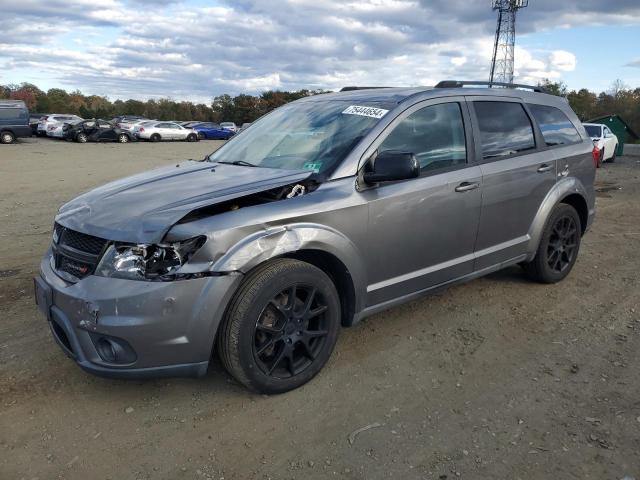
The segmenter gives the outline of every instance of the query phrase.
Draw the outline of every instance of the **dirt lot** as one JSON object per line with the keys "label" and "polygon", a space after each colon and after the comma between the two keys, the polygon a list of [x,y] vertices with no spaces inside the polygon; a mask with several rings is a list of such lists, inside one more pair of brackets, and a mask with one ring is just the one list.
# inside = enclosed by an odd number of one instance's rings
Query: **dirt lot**
{"label": "dirt lot", "polygon": [[598,171],[598,216],[592,231],[586,236],[577,266],[567,280],[553,287],[527,283],[517,267],[375,316],[351,329],[343,331],[332,360],[313,382],[290,394],[268,397],[250,394],[227,376],[216,361],[207,378],[135,382],[105,380],[85,374],[61,353],[33,304],[31,279],[50,240],[52,219],[59,205],[84,190],[122,176],[186,158],[200,158],[215,148],[217,142],[113,145],[83,145],[43,140],[27,140],[0,150],[0,479],[285,479],[289,478],[402,479],[605,479],[640,478],[640,158],[626,157]]}

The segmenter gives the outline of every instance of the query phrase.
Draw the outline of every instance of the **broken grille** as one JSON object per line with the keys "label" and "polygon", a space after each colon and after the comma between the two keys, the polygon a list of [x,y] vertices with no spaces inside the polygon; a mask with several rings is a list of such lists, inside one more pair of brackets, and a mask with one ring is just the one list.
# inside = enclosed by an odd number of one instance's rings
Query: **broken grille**
{"label": "broken grille", "polygon": [[74,281],[86,277],[94,272],[100,257],[108,242],[107,240],[72,230],[56,223],[54,226],[54,240],[52,245],[55,268],[59,275],[68,280]]}

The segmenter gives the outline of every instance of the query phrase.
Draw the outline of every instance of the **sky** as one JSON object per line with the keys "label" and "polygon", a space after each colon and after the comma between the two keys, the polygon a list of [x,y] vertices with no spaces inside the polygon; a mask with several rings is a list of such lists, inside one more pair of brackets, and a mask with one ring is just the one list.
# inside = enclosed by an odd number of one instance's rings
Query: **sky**
{"label": "sky", "polygon": [[[31,82],[46,90],[55,87],[106,96],[112,99],[170,97],[174,99],[208,102],[219,94],[259,93],[264,90],[335,89],[348,85],[427,86],[444,79],[488,80],[497,15],[487,0],[87,0],[0,0],[0,84]],[[516,82],[537,84],[540,80],[564,81],[571,89],[588,88],[595,91],[606,91],[617,78],[632,88],[640,87],[640,0],[529,0],[529,7],[518,12],[516,48]]]}

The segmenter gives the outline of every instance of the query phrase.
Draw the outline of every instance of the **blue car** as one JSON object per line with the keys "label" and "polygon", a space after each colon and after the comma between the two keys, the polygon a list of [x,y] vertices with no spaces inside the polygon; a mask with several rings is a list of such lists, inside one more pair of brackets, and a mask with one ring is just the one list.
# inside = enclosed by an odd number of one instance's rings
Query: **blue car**
{"label": "blue car", "polygon": [[193,125],[189,127],[198,132],[198,137],[201,139],[209,139],[226,140],[233,136],[235,133],[232,131],[224,129],[220,125],[215,123],[206,122]]}

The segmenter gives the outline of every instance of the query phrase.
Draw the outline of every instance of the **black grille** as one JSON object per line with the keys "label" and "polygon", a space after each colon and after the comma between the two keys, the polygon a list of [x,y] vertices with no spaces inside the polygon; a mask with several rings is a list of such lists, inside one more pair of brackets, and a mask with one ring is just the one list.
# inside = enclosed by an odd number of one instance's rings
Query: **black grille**
{"label": "black grille", "polygon": [[79,279],[83,278],[93,273],[98,262],[101,253],[108,242],[107,240],[72,230],[64,227],[58,224],[54,224],[54,239],[53,248],[55,267],[60,276],[68,280]]}
{"label": "black grille", "polygon": [[96,237],[71,230],[65,228],[59,241],[59,243],[81,251],[95,255],[97,255],[101,253],[104,246],[107,242],[106,240]]}

